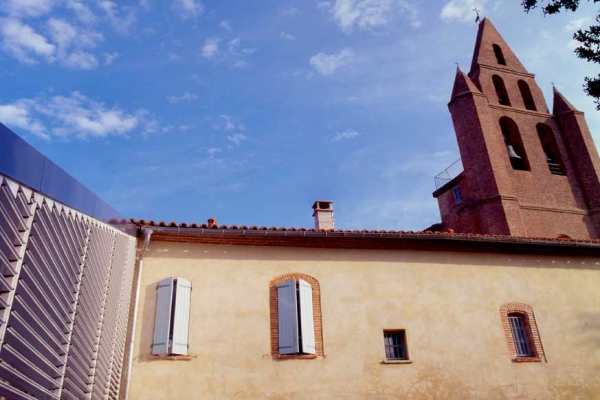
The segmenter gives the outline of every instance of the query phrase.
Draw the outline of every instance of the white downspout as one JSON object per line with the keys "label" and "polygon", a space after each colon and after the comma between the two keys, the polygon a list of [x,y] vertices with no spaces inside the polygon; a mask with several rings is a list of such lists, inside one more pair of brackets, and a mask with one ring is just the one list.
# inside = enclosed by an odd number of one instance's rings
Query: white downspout
{"label": "white downspout", "polygon": [[139,297],[140,293],[140,287],[142,274],[143,260],[144,255],[147,248],[148,247],[153,230],[144,226],[141,230],[144,235],[144,240],[138,259],[138,270],[136,290],[134,301],[134,305],[131,329],[131,340],[129,346],[129,352],[127,362],[127,372],[124,391],[124,399],[127,400],[128,397],[130,378],[133,360],[133,353],[135,337],[135,332]]}

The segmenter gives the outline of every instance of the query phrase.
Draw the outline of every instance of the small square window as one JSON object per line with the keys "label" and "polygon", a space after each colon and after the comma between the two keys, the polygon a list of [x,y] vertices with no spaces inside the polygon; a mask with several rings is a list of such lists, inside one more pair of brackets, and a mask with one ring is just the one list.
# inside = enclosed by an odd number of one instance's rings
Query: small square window
{"label": "small square window", "polygon": [[406,339],[405,330],[384,330],[384,339],[386,358],[388,361],[392,360],[408,360],[408,354],[406,344]]}
{"label": "small square window", "polygon": [[459,204],[462,203],[463,199],[460,187],[457,186],[452,189],[453,196],[454,198],[455,204]]}

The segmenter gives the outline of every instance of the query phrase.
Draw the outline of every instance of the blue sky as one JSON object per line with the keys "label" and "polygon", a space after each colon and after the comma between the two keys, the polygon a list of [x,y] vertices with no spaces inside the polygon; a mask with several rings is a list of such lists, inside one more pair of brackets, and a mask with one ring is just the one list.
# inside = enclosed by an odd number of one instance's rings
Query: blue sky
{"label": "blue sky", "polygon": [[577,107],[585,112],[596,143],[600,143],[600,115],[581,89],[584,76],[597,74],[596,68],[573,56],[572,31],[593,21],[596,9],[586,2],[578,12],[544,18],[539,10],[525,15],[518,0],[377,0],[283,1],[135,0],[118,2],[105,0],[1,0],[0,47],[0,120],[128,217],[171,221],[202,222],[214,216],[220,224],[313,227],[310,205],[317,199],[333,199],[337,229],[422,229],[440,220],[432,177],[459,158],[454,131],[447,108],[457,62],[468,71],[477,30],[473,6],[489,17],[551,101],[551,81]]}

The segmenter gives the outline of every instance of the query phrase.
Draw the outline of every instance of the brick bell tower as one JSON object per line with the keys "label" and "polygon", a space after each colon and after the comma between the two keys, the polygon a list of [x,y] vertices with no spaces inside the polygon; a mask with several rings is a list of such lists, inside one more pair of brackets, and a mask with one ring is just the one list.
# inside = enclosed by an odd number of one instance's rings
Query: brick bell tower
{"label": "brick bell tower", "polygon": [[458,232],[536,237],[600,238],[600,161],[582,112],[578,111],[554,88],[553,113],[549,112],[542,93],[532,74],[527,71],[487,17],[480,23],[470,71],[467,75],[458,67],[449,106],[456,134],[464,171],[438,188],[432,195],[437,198],[441,213],[443,229],[452,229]]}

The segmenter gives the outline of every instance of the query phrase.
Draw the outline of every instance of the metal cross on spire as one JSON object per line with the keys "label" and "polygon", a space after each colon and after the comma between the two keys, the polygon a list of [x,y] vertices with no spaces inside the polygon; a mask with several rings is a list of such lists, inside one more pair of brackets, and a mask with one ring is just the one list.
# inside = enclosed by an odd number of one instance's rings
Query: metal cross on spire
{"label": "metal cross on spire", "polygon": [[480,11],[477,7],[474,7],[473,10],[476,14],[475,24],[476,22],[477,24],[480,20],[479,10]]}

